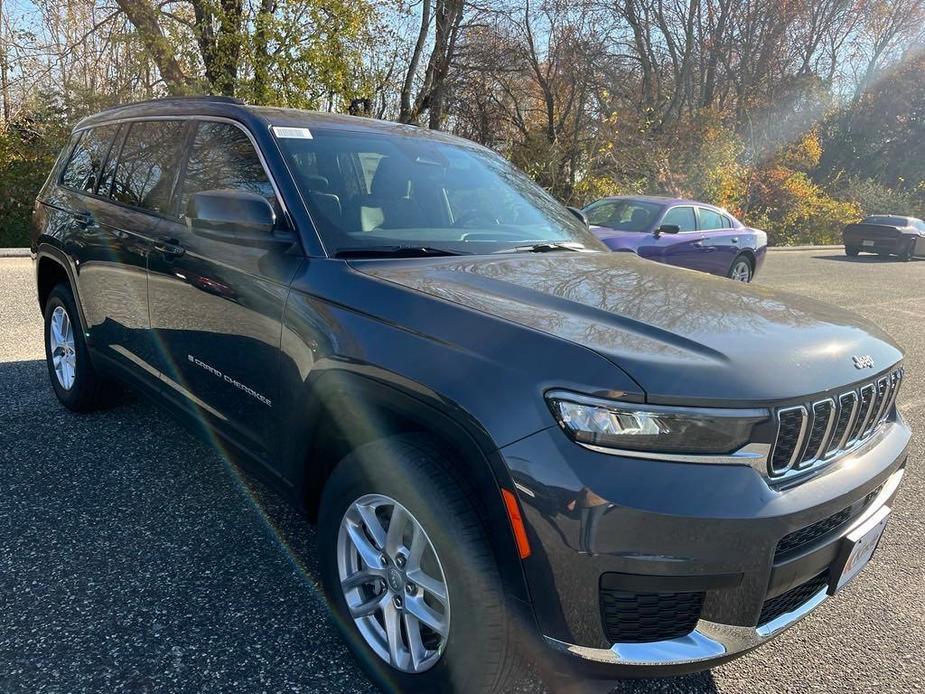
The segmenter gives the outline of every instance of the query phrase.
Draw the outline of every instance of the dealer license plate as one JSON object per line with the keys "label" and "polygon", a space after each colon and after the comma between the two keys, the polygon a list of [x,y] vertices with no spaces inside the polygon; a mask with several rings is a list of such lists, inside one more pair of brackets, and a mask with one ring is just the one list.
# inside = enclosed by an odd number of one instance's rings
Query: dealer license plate
{"label": "dealer license plate", "polygon": [[884,505],[870,519],[850,533],[843,541],[843,546],[839,555],[839,559],[833,565],[832,579],[830,583],[830,594],[838,591],[858,575],[869,562],[876,550],[889,518],[890,508]]}

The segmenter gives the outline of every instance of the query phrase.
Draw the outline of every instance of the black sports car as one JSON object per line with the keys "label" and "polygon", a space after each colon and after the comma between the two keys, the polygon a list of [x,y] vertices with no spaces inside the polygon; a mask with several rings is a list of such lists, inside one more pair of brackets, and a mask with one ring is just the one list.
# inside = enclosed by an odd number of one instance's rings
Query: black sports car
{"label": "black sports car", "polygon": [[869,252],[881,255],[896,255],[902,260],[910,260],[915,257],[925,257],[925,221],[917,218],[892,215],[875,215],[867,217],[859,223],[847,225],[843,232],[845,251],[848,256],[856,256],[861,252]]}

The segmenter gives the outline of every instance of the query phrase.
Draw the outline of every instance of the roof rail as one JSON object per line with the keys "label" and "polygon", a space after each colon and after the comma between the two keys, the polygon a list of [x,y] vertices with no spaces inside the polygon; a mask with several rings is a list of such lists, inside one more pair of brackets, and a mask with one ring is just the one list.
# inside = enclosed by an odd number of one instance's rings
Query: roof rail
{"label": "roof rail", "polygon": [[187,96],[167,96],[115,105],[101,110],[95,113],[103,113],[118,109],[149,104],[182,101],[193,101],[225,103],[239,105],[247,105],[244,101],[235,97],[215,95],[191,95]]}

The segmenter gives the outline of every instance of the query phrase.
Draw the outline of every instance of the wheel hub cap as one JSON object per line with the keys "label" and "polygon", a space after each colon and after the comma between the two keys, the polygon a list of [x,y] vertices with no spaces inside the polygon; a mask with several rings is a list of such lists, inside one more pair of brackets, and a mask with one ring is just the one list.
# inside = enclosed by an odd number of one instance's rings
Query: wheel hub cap
{"label": "wheel hub cap", "polygon": [[76,376],[76,354],[73,329],[70,319],[65,309],[61,306],[57,306],[53,312],[50,324],[49,335],[49,348],[56,377],[61,387],[67,391],[73,387]]}
{"label": "wheel hub cap", "polygon": [[348,507],[340,526],[337,544],[338,571],[345,601],[356,626],[369,647],[381,658],[403,672],[419,673],[428,670],[440,659],[447,641],[450,623],[450,608],[444,571],[434,548],[422,526],[412,514],[395,500],[383,495],[373,494],[361,497]]}

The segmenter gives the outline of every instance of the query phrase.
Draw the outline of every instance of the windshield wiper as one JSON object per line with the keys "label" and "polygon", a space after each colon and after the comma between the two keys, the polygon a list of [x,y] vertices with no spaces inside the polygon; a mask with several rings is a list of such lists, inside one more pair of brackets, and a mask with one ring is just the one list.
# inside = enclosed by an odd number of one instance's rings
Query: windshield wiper
{"label": "windshield wiper", "polygon": [[366,247],[346,248],[339,250],[335,253],[334,258],[390,257],[403,258],[454,256],[465,255],[467,253],[440,248],[425,246],[399,245],[368,246]]}
{"label": "windshield wiper", "polygon": [[557,251],[570,251],[577,252],[587,250],[584,245],[576,242],[543,242],[534,244],[518,246],[498,252],[501,253],[508,253],[512,252],[521,253],[541,253]]}

